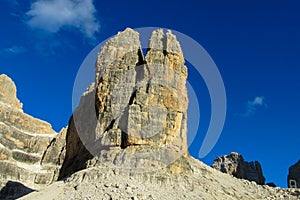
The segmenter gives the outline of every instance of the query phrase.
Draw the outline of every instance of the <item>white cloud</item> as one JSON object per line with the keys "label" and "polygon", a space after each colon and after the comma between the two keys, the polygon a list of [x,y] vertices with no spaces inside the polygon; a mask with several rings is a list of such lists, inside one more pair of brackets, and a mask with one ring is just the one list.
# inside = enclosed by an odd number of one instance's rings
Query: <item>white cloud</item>
{"label": "white cloud", "polygon": [[253,101],[248,101],[247,103],[246,112],[241,115],[242,116],[246,117],[254,115],[259,107],[267,107],[267,104],[265,102],[265,98],[262,96],[258,97],[255,97]]}
{"label": "white cloud", "polygon": [[89,38],[93,38],[95,33],[100,30],[100,25],[95,16],[96,10],[93,4],[93,0],[38,0],[31,4],[31,8],[26,14],[29,18],[27,24],[33,28],[41,29],[42,30],[53,33],[57,32],[64,27],[71,27],[79,29],[85,36]]}
{"label": "white cloud", "polygon": [[250,104],[252,106],[262,106],[266,103],[263,102],[265,101],[264,98],[265,97],[254,97],[256,98],[252,101],[249,101],[248,104]]}
{"label": "white cloud", "polygon": [[17,54],[24,53],[26,50],[27,49],[21,46],[18,46],[14,45],[14,46],[6,48],[2,50],[3,52],[13,54]]}

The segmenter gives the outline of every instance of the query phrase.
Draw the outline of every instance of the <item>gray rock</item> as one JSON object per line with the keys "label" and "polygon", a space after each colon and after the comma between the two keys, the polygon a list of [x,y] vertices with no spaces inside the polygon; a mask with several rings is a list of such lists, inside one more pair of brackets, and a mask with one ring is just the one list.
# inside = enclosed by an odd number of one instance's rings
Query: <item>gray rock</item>
{"label": "gray rock", "polygon": [[0,199],[16,199],[30,193],[35,191],[18,182],[10,181],[8,181],[5,186],[1,189],[0,194]]}
{"label": "gray rock", "polygon": [[293,165],[289,168],[289,173],[287,178],[288,182],[288,187],[291,188],[300,188],[300,159],[298,162]]}
{"label": "gray rock", "polygon": [[257,161],[248,162],[244,161],[243,157],[237,153],[233,152],[228,155],[221,156],[216,158],[213,163],[212,167],[224,173],[227,173],[232,175],[238,178],[245,179],[247,180],[256,182],[257,184],[264,185],[265,181],[265,179],[263,175],[262,168],[259,162]]}
{"label": "gray rock", "polygon": [[60,179],[88,166],[102,165],[118,167],[124,170],[155,170],[162,168],[175,173],[182,173],[189,168],[183,157],[188,157],[186,134],[187,110],[188,102],[186,85],[187,73],[181,48],[175,36],[169,31],[165,34],[160,29],[153,32],[149,40],[149,46],[145,58],[142,52],[138,33],[128,28],[108,41],[100,51],[96,64],[96,82],[83,95],[79,104],[70,121],[67,133],[66,158],[62,168]]}
{"label": "gray rock", "polygon": [[265,184],[268,186],[271,187],[277,187],[275,183],[271,182]]}
{"label": "gray rock", "polygon": [[[0,77],[0,180],[1,198],[14,198],[26,193],[43,187],[50,184],[57,179],[60,166],[62,162],[58,163],[56,162],[58,154],[57,152],[49,153],[53,143],[53,137],[58,138],[62,138],[60,143],[56,145],[58,149],[65,146],[65,138],[63,138],[63,133],[58,134],[54,131],[49,123],[39,119],[37,119],[23,112],[21,103],[17,98],[16,87],[13,81],[7,76],[2,74]],[[44,165],[42,163],[43,160],[48,163]],[[24,184],[26,187],[20,187]]]}
{"label": "gray rock", "polygon": [[0,102],[2,102],[14,108],[18,109],[22,109],[22,103],[18,100],[17,95],[17,90],[15,85],[11,78],[4,74],[1,74],[0,77]]}

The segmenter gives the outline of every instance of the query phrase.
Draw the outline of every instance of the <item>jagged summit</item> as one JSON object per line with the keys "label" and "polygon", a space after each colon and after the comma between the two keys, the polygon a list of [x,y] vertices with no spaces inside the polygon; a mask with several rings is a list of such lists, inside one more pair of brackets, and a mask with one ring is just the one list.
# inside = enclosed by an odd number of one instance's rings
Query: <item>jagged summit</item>
{"label": "jagged summit", "polygon": [[[2,112],[0,112],[0,119],[2,123],[15,126],[15,127],[27,132],[42,134],[51,134],[55,133],[50,123],[34,118],[23,112],[22,107],[23,105],[17,97],[17,90],[14,82],[6,74],[0,74],[0,108]],[[5,110],[10,112],[3,112]]]}
{"label": "jagged summit", "polygon": [[17,97],[17,90],[15,85],[11,78],[4,74],[1,74],[0,77],[0,102],[4,103],[17,109],[22,109],[23,106],[19,99]]}
{"label": "jagged summit", "polygon": [[263,175],[263,171],[261,165],[258,161],[254,161],[248,162],[244,160],[243,156],[239,154],[236,152],[231,152],[230,154],[221,156],[216,158],[213,163],[212,167],[224,173],[227,173],[232,175],[235,177],[248,180],[250,181],[254,181],[258,184],[263,185],[265,184],[265,178]]}
{"label": "jagged summit", "polygon": [[[161,29],[154,31],[149,40],[149,47],[144,57],[139,39],[139,33],[129,28],[119,33],[104,45],[98,55],[96,66],[96,85],[84,94],[79,105],[70,121],[67,137],[67,150],[66,159],[61,172],[61,178],[87,166],[106,163],[109,167],[117,167],[128,170],[156,170],[160,168],[166,168],[175,173],[182,173],[189,168],[183,157],[188,157],[186,136],[187,130],[187,110],[188,102],[186,85],[187,70],[179,43],[169,30],[165,35]],[[78,165],[79,159],[82,164]]]}

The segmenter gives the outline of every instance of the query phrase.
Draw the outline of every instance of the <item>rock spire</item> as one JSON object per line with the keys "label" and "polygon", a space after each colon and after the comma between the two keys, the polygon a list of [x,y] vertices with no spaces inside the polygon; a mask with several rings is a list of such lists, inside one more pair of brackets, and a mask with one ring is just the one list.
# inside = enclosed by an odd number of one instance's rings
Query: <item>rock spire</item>
{"label": "rock spire", "polygon": [[[66,159],[61,172],[61,177],[65,177],[74,172],[96,163],[105,163],[109,166],[116,167],[127,170],[156,170],[161,167],[176,173],[184,173],[188,168],[183,159],[188,156],[186,136],[187,132],[187,113],[188,101],[186,85],[187,73],[187,68],[184,63],[183,53],[175,35],[168,31],[164,33],[162,29],[155,30],[150,37],[146,57],[143,53],[139,38],[139,33],[127,27],[125,31],[119,33],[105,44],[100,51],[97,58],[95,84],[82,96],[80,104],[71,118],[67,135]],[[82,163],[79,167],[73,163]]]}

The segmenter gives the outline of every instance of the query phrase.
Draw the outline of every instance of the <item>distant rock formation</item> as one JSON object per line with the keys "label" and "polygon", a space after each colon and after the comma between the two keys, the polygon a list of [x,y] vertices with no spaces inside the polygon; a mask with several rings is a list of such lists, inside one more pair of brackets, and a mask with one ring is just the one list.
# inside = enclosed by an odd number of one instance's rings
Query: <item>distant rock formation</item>
{"label": "distant rock formation", "polygon": [[163,168],[175,173],[182,173],[189,168],[184,161],[188,154],[186,137],[187,127],[187,110],[188,102],[186,85],[187,73],[181,48],[175,36],[169,31],[165,35],[161,29],[154,31],[149,41],[149,47],[144,58],[139,38],[139,33],[128,28],[124,31],[119,33],[105,44],[99,53],[96,65],[96,73],[95,82],[82,96],[80,104],[72,116],[67,134],[66,158],[61,171],[61,178],[68,176],[78,170],[104,163],[116,167],[128,170],[155,170]]}
{"label": "distant rock formation", "polygon": [[265,184],[268,186],[271,187],[277,187],[275,183],[271,182]]}
{"label": "distant rock formation", "polygon": [[298,162],[293,165],[289,168],[289,173],[287,178],[288,182],[288,187],[291,188],[300,188],[300,159]]}
{"label": "distant rock formation", "polygon": [[265,179],[263,175],[262,168],[259,162],[258,161],[246,162],[241,155],[235,152],[233,152],[228,155],[221,156],[216,158],[213,163],[212,167],[224,173],[227,173],[232,175],[235,177],[248,180],[250,181],[254,181],[258,184],[263,185],[265,184]]}
{"label": "distant rock formation", "polygon": [[[3,74],[0,77],[0,187],[1,191],[0,198],[7,196],[14,197],[33,190],[34,189],[38,189],[55,181],[58,176],[58,169],[61,164],[56,162],[57,156],[52,155],[48,156],[49,152],[52,147],[53,142],[53,138],[62,137],[65,131],[58,135],[52,128],[50,124],[44,121],[35,118],[23,112],[22,105],[18,99],[16,93],[17,91],[14,82],[7,76]],[[65,143],[64,137],[61,142]],[[24,184],[24,189],[20,188]]]}

